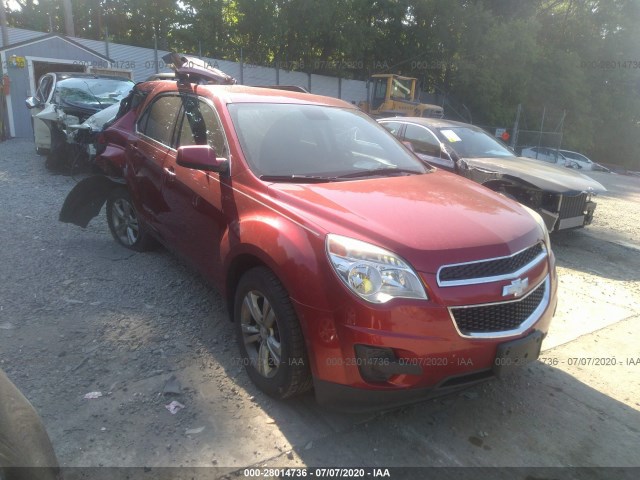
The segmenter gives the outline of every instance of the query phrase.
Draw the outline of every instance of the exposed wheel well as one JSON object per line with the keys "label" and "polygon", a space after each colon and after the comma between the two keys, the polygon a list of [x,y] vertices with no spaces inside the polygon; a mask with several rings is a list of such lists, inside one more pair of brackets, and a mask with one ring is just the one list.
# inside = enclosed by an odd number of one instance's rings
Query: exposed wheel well
{"label": "exposed wheel well", "polygon": [[492,190],[497,192],[501,192],[505,190],[504,188],[506,185],[510,185],[509,183],[499,180],[490,180],[486,182],[482,185]]}
{"label": "exposed wheel well", "polygon": [[504,196],[513,200],[530,206],[530,200],[527,195],[527,189],[524,187],[515,183],[502,180],[489,180],[482,185]]}
{"label": "exposed wheel well", "polygon": [[238,284],[244,273],[253,268],[259,266],[264,266],[268,268],[259,258],[249,254],[244,254],[235,258],[229,268],[226,280],[226,302],[230,320],[233,321],[234,315],[234,303],[235,291]]}

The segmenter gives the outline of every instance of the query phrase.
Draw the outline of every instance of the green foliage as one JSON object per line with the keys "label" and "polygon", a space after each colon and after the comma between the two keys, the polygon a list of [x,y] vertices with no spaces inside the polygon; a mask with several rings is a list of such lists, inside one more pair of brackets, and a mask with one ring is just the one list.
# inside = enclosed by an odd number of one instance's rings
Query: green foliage
{"label": "green foliage", "polygon": [[[72,0],[76,35],[101,40],[108,31],[111,41],[153,48],[155,34],[159,47],[231,60],[257,64],[365,80],[375,72],[392,72],[419,77],[425,90],[445,94],[472,111],[474,124],[511,126],[518,104],[522,105],[528,128],[537,128],[544,108],[551,130],[565,113],[563,146],[586,153],[596,160],[621,164],[640,170],[640,28],[640,0],[322,0]],[[60,0],[18,0],[20,8],[8,13],[11,26],[47,31],[63,31],[64,20]]]}

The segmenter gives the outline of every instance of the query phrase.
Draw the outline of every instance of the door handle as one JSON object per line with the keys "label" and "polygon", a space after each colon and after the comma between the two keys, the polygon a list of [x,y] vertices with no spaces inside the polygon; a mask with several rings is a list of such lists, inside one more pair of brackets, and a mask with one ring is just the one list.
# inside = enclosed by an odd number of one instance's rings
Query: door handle
{"label": "door handle", "polygon": [[133,143],[129,143],[129,147],[133,153],[134,154],[138,156],[141,156],[140,150],[136,143],[135,142]]}
{"label": "door handle", "polygon": [[175,170],[173,166],[169,166],[171,167],[165,167],[164,170],[166,174],[167,181],[170,182],[174,182],[176,179],[176,175]]}

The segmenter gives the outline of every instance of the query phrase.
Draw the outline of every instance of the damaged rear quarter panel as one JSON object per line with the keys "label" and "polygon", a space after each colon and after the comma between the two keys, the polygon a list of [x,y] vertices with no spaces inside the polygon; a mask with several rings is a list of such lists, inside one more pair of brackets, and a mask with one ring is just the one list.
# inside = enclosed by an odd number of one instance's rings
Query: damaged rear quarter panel
{"label": "damaged rear quarter panel", "polygon": [[[98,215],[113,189],[122,186],[126,186],[126,156],[124,147],[127,143],[128,133],[136,119],[136,110],[145,98],[146,94],[142,91],[138,102],[131,101],[127,102],[118,113],[118,117],[113,124],[103,131],[106,148],[96,159],[96,165],[103,171],[105,175],[96,175],[80,181],[67,196],[59,215],[59,220],[66,223],[70,223],[86,228],[90,221]],[[135,88],[128,100],[133,100],[139,91]]]}
{"label": "damaged rear quarter panel", "polygon": [[103,153],[96,158],[96,165],[110,177],[124,178],[124,172],[126,159],[125,158],[125,151],[120,145],[116,145],[110,142]]}

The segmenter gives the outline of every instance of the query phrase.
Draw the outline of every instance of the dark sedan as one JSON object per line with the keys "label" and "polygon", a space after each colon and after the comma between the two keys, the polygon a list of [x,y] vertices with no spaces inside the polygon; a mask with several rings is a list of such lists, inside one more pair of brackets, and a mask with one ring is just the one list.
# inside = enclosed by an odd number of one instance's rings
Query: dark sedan
{"label": "dark sedan", "polygon": [[422,160],[473,180],[491,189],[514,199],[538,212],[542,216],[549,231],[555,231],[582,227],[591,224],[596,205],[592,200],[594,195],[607,191],[602,185],[586,175],[570,170],[519,157],[509,148],[482,129],[472,125],[442,119],[411,117],[398,117],[378,120],[381,124],[408,147]]}

